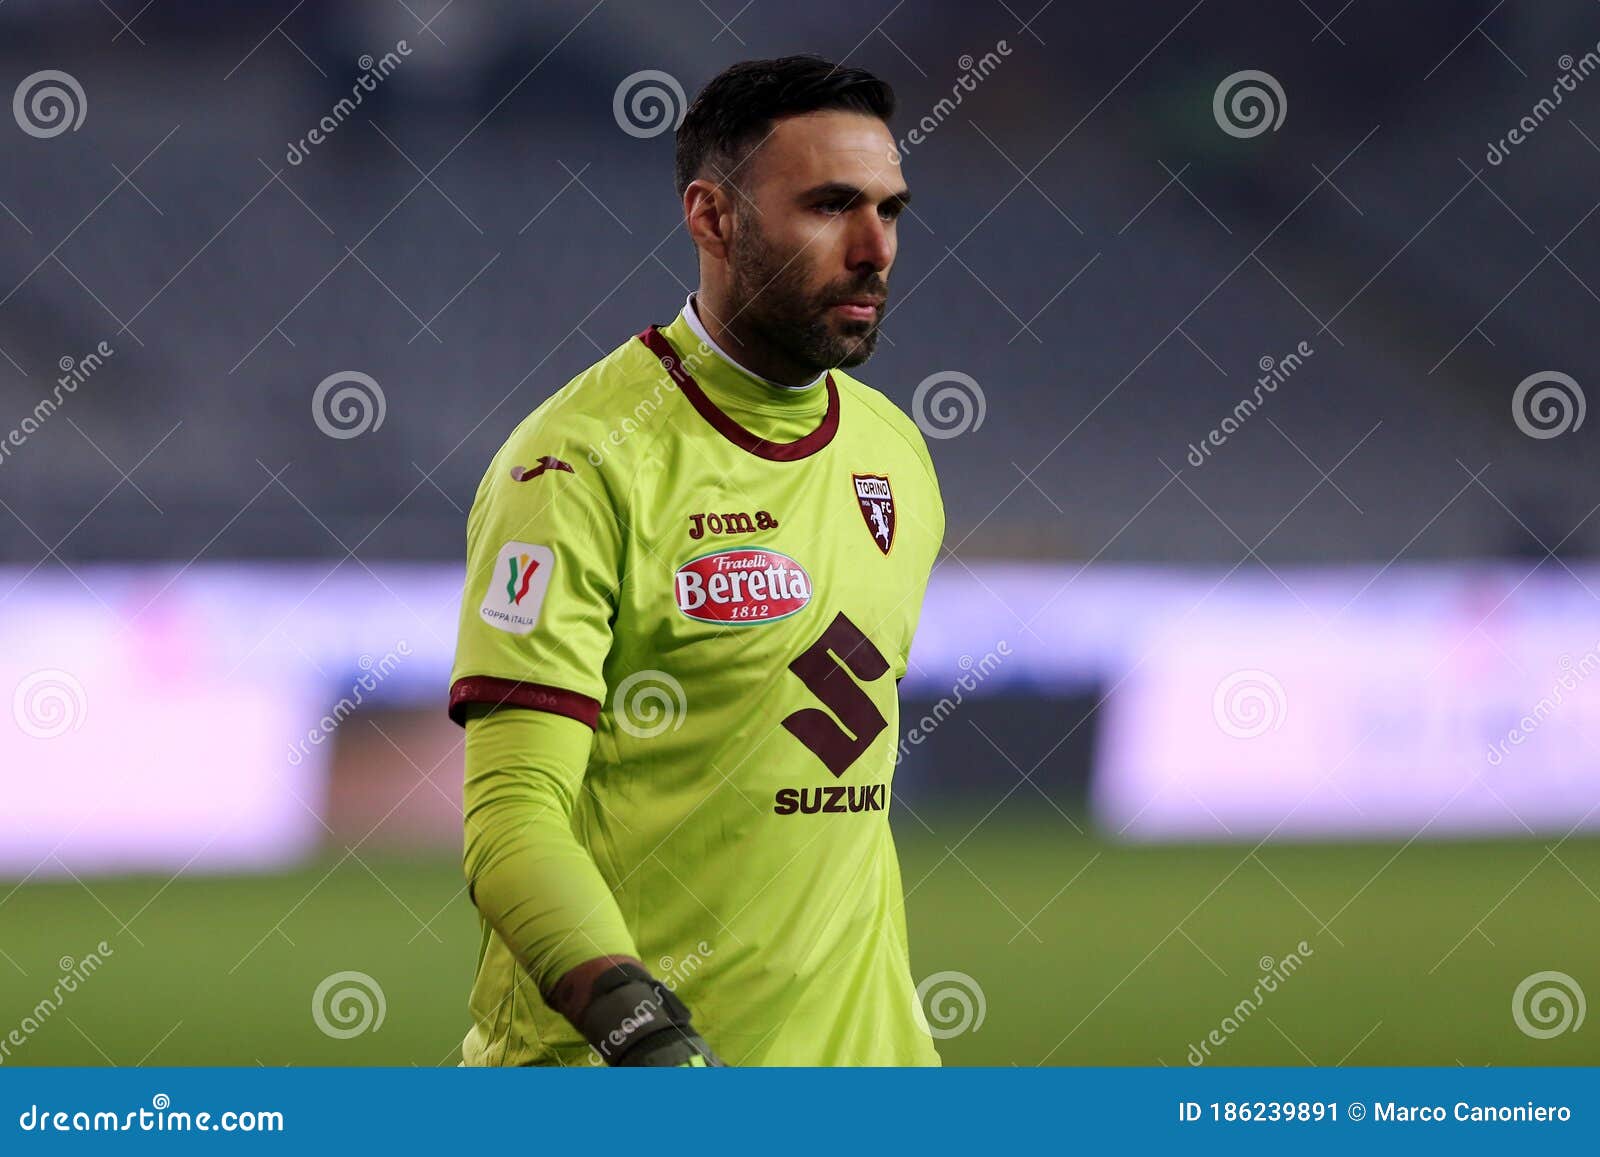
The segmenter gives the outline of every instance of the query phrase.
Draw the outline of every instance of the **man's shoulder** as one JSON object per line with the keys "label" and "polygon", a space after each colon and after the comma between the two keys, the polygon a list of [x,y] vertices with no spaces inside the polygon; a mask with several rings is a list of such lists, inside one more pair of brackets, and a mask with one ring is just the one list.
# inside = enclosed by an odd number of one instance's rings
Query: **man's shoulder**
{"label": "man's shoulder", "polygon": [[925,467],[931,480],[937,485],[936,475],[923,433],[916,422],[890,398],[881,391],[836,368],[832,374],[842,395],[874,426],[879,434],[886,433],[905,443]]}
{"label": "man's shoulder", "polygon": [[607,355],[576,375],[519,422],[504,444],[500,455],[542,458],[550,455],[572,466],[582,459],[594,468],[623,469],[636,434],[655,426],[676,388],[649,351],[636,337],[631,337]]}

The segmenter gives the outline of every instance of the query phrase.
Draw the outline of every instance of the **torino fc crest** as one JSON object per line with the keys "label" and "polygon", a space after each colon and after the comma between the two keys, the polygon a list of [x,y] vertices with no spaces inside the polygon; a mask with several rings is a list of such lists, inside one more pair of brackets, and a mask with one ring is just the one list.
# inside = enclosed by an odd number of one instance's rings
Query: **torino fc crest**
{"label": "torino fc crest", "polygon": [[893,498],[889,479],[885,476],[852,474],[856,497],[867,526],[880,550],[887,556],[893,544],[896,524]]}

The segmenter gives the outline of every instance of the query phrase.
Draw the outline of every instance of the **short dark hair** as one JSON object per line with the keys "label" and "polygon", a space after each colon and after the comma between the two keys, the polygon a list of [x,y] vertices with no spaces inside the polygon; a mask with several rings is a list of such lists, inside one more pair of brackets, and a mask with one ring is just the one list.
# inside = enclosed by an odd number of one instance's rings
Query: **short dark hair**
{"label": "short dark hair", "polygon": [[866,70],[837,66],[815,55],[793,55],[780,58],[745,61],[732,65],[707,83],[690,105],[676,133],[675,182],[680,200],[689,184],[711,168],[719,178],[732,174],[767,136],[774,121],[786,117],[833,109],[859,112],[888,122],[896,109],[893,88]]}

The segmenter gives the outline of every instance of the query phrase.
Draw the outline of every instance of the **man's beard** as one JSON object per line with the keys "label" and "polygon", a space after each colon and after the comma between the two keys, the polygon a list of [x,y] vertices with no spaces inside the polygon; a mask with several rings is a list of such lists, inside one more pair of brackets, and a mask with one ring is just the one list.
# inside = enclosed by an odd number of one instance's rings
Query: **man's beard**
{"label": "man's beard", "polygon": [[805,269],[799,257],[779,253],[752,223],[742,223],[735,233],[730,248],[732,315],[727,323],[741,344],[770,349],[814,375],[835,367],[849,368],[865,362],[873,354],[879,333],[879,318],[867,323],[851,322],[844,333],[836,333],[830,323],[831,307],[857,294],[883,298],[887,291],[886,283],[875,273],[856,283],[831,287],[817,294],[805,285]]}

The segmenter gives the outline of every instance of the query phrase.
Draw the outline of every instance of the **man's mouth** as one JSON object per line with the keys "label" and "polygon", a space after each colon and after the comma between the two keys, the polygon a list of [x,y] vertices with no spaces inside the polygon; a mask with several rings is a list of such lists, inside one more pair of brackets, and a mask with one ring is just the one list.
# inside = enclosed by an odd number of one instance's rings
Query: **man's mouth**
{"label": "man's mouth", "polygon": [[832,308],[849,320],[870,321],[876,320],[881,309],[884,299],[866,296],[847,299],[843,302],[835,304]]}

